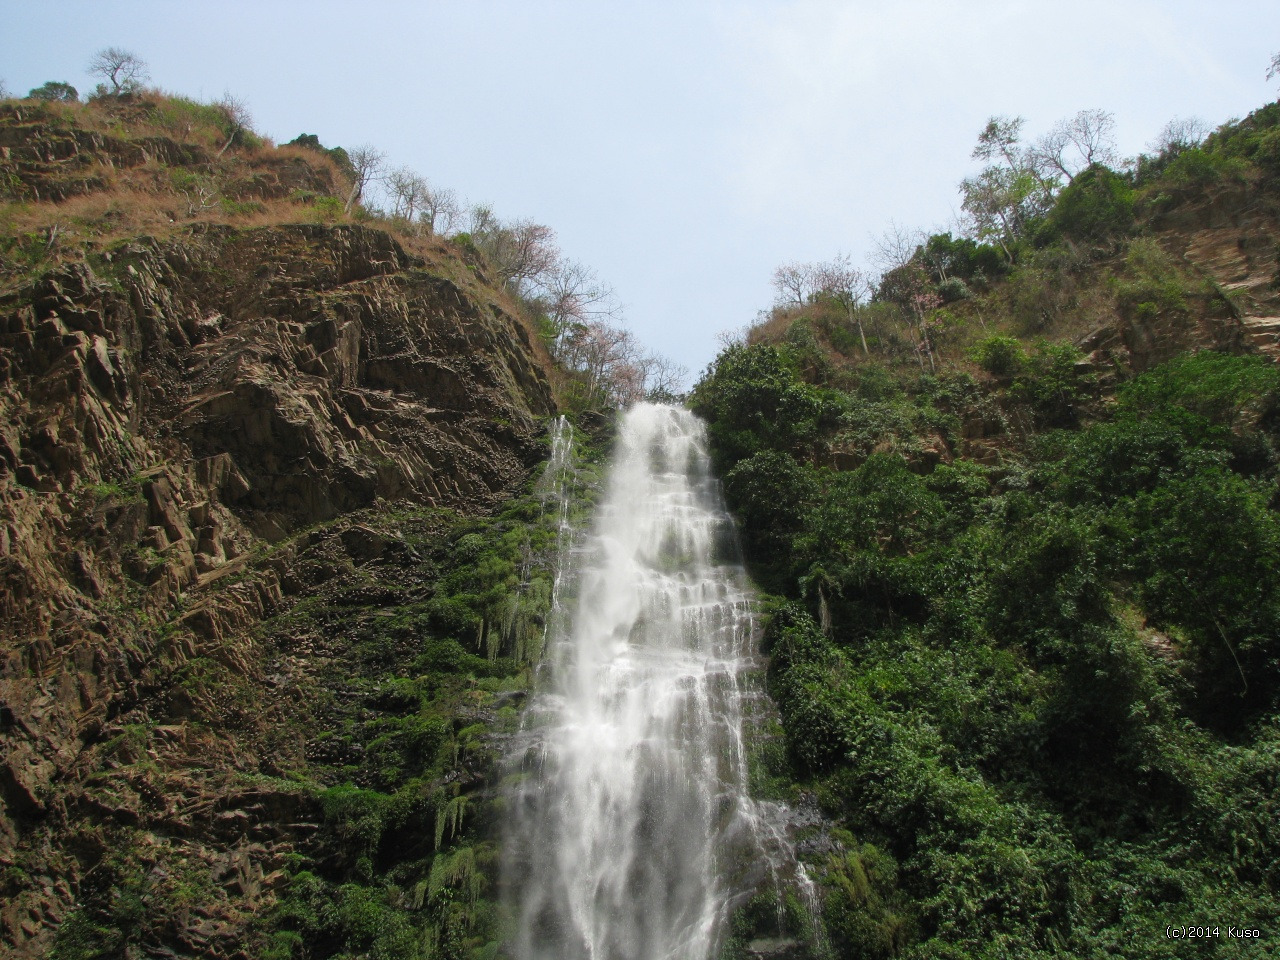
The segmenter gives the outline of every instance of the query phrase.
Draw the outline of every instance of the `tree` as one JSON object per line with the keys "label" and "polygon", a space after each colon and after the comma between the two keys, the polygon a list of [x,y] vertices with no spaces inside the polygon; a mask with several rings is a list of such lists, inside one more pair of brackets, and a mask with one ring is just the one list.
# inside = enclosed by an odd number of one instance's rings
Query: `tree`
{"label": "tree", "polygon": [[542,301],[551,328],[552,352],[559,359],[567,335],[574,326],[594,321],[618,320],[620,309],[611,287],[601,281],[592,269],[576,261],[561,260],[540,279]]}
{"label": "tree", "polygon": [[384,179],[392,200],[392,216],[412,223],[419,212],[430,189],[427,180],[405,166],[389,171]]}
{"label": "tree", "polygon": [[1272,58],[1266,75],[1266,79],[1270,80],[1280,75],[1280,53],[1276,53]]}
{"label": "tree", "polygon": [[471,238],[502,282],[510,284],[520,291],[527,282],[537,280],[553,268],[559,259],[559,252],[554,243],[554,233],[550,228],[525,219],[506,224],[501,223],[487,207],[476,207],[472,213]]}
{"label": "tree", "polygon": [[1014,261],[1013,246],[1024,233],[1036,185],[1030,175],[1005,168],[991,166],[985,169],[977,176],[961,181],[962,209],[970,216],[970,229],[979,242],[995,241],[1010,262]]}
{"label": "tree", "polygon": [[223,98],[212,104],[222,115],[229,131],[227,140],[219,151],[216,157],[221,157],[232,144],[252,122],[250,111],[245,103],[228,92],[224,92]]}
{"label": "tree", "polygon": [[58,81],[48,81],[41,86],[30,91],[28,96],[33,99],[54,102],[78,102],[79,94],[75,87],[67,83]]}
{"label": "tree", "polygon": [[1099,109],[1080,110],[1073,118],[1060,121],[1032,147],[1029,156],[1032,166],[1046,184],[1050,178],[1060,175],[1068,181],[1081,171],[1095,164],[1111,166],[1116,162],[1114,135],[1115,120],[1113,114]]}
{"label": "tree", "polygon": [[448,188],[438,190],[428,190],[422,199],[420,222],[425,225],[429,233],[448,234],[454,229],[460,214],[456,193]]}
{"label": "tree", "polygon": [[881,301],[895,304],[905,312],[916,331],[915,353],[922,370],[927,357],[931,368],[936,371],[932,342],[925,316],[942,304],[942,298],[936,291],[928,271],[918,259],[912,259],[902,266],[889,270],[881,276],[875,297]]}
{"label": "tree", "polygon": [[971,231],[977,240],[997,242],[1011,263],[1014,259],[1013,247],[1026,233],[1030,224],[1047,210],[1051,203],[1055,185],[1051,178],[1045,176],[1045,163],[1035,150],[1027,150],[1019,145],[1024,118],[991,117],[979,137],[971,157],[989,162],[978,175],[961,181],[962,209],[969,215]]}
{"label": "tree", "polygon": [[789,558],[796,535],[801,531],[805,514],[818,491],[816,471],[782,451],[762,450],[736,464],[725,476],[725,494],[741,524],[742,538],[749,553],[766,563]]}
{"label": "tree", "polygon": [[1208,124],[1198,118],[1175,118],[1167,122],[1147,148],[1157,155],[1167,154],[1174,156],[1188,149],[1198,147],[1210,131]]}
{"label": "tree", "polygon": [[865,357],[870,355],[864,329],[858,309],[869,296],[872,288],[870,277],[863,271],[853,266],[851,255],[838,253],[831,261],[814,265],[811,270],[813,284],[817,289],[817,297],[828,299],[844,310],[848,321],[857,327]]}
{"label": "tree", "polygon": [[489,204],[475,204],[467,211],[467,231],[473,238],[481,236],[491,231],[498,229],[500,225],[498,219]]}
{"label": "tree", "polygon": [[385,162],[385,154],[370,145],[363,145],[353,149],[348,153],[352,174],[352,185],[343,213],[349,215],[356,202],[360,200],[369,184],[378,178]]}
{"label": "tree", "polygon": [[10,95],[7,86],[3,80],[0,80],[0,100],[5,99],[9,99]]}
{"label": "tree", "polygon": [[88,73],[112,84],[110,94],[116,96],[134,91],[150,79],[146,63],[131,52],[117,47],[108,47],[98,52],[88,65]]}
{"label": "tree", "polygon": [[1018,145],[1020,141],[1022,128],[1025,123],[1025,117],[1013,117],[993,116],[988,119],[988,123],[980,133],[977,142],[971,154],[971,158],[990,162],[997,158],[1001,159],[1009,166],[1017,166],[1020,161],[1021,151]]}
{"label": "tree", "polygon": [[802,305],[808,301],[812,295],[813,291],[810,265],[792,262],[778,267],[774,272],[771,282],[776,294],[775,303],[780,306]]}

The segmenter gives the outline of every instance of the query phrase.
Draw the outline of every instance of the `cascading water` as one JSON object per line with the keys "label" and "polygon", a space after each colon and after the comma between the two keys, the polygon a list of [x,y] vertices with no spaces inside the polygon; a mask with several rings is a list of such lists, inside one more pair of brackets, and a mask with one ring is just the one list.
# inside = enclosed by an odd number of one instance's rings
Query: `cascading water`
{"label": "cascading water", "polygon": [[762,883],[776,882],[788,854],[772,808],[748,797],[743,715],[750,714],[753,633],[750,596],[731,525],[709,467],[702,424],[686,410],[640,403],[621,420],[615,459],[592,535],[580,551],[577,607],[562,627],[552,629],[545,666],[511,762],[513,782],[503,874],[513,957],[525,960],[704,960],[716,949],[730,911]]}

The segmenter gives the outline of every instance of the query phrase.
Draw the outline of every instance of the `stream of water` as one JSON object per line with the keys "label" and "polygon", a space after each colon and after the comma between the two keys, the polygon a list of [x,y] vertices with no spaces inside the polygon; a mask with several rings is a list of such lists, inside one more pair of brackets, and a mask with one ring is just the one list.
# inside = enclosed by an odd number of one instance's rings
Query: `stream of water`
{"label": "stream of water", "polygon": [[748,794],[745,729],[760,705],[750,589],[738,558],[735,534],[710,468],[702,423],[683,409],[640,403],[623,415],[605,492],[591,532],[575,549],[576,598],[567,602],[563,617],[552,616],[545,664],[513,755],[504,864],[505,899],[513,932],[507,950],[519,960],[708,960],[721,942],[730,912],[747,897],[795,869],[776,805],[756,803]]}

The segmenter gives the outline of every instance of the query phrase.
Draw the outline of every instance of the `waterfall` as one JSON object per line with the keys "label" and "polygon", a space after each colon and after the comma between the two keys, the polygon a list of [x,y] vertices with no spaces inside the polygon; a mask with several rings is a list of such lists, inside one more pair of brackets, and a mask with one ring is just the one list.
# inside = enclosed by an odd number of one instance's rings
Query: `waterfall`
{"label": "waterfall", "polygon": [[707,960],[722,939],[729,913],[760,887],[777,883],[790,858],[776,805],[758,804],[748,796],[745,726],[758,705],[751,596],[737,553],[736,538],[710,469],[702,424],[687,410],[639,403],[621,419],[615,457],[592,533],[577,550],[577,600],[568,600],[568,617],[553,619],[542,673],[509,763],[508,811],[503,880],[511,956],[526,960]]}
{"label": "waterfall", "polygon": [[556,418],[550,429],[551,449],[547,465],[537,487],[544,505],[549,501],[555,503],[557,520],[557,546],[550,605],[544,636],[560,626],[562,615],[562,590],[565,580],[573,575],[572,550],[574,533],[569,517],[577,476],[574,459],[574,431],[567,418],[562,415]]}

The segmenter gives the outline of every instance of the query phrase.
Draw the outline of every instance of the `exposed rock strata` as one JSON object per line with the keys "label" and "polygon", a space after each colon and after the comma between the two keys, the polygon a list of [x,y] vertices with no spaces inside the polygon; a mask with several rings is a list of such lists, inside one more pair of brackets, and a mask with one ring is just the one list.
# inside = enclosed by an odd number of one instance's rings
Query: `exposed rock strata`
{"label": "exposed rock strata", "polygon": [[[314,812],[299,791],[231,782],[231,771],[256,771],[260,758],[239,739],[187,723],[192,697],[212,695],[188,677],[200,662],[220,665],[261,693],[274,688],[253,628],[305,585],[289,567],[297,541],[270,547],[302,529],[383,502],[481,511],[510,494],[539,456],[539,420],[554,409],[541,359],[524,329],[466,264],[442,250],[432,264],[407,255],[387,233],[359,227],[296,226],[247,230],[203,227],[173,241],[136,240],[92,262],[72,262],[0,300],[0,866],[24,863],[0,893],[0,942],[19,955],[38,955],[87,889],[89,875],[109,854],[102,831],[113,823],[145,826],[168,862],[192,863],[225,887],[216,901],[182,920],[177,937],[193,954],[230,955],[247,908],[273,888],[283,851],[314,828]],[[346,533],[354,556],[384,553],[376,531]],[[271,709],[290,709],[285,698],[256,704],[245,729],[258,729]],[[39,855],[31,847],[55,825],[67,843]],[[133,746],[127,721],[145,715],[152,733]],[[232,716],[242,708],[229,701],[206,708]]]}
{"label": "exposed rock strata", "polygon": [[1245,337],[1252,348],[1280,361],[1280,254],[1275,237],[1280,234],[1280,212],[1271,193],[1240,187],[1221,188],[1208,202],[1176,208],[1158,219],[1163,246],[1199,268],[1223,290],[1231,301]]}

